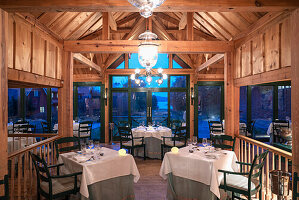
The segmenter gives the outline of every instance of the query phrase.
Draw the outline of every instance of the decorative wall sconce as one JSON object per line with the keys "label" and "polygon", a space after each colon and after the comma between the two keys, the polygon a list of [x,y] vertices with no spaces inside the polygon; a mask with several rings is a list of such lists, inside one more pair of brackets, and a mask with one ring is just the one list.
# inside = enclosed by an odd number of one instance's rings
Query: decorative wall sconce
{"label": "decorative wall sconce", "polygon": [[105,105],[107,105],[108,97],[108,88],[105,88],[104,98],[105,102]]}
{"label": "decorative wall sconce", "polygon": [[195,97],[194,93],[194,89],[195,88],[191,87],[191,105],[195,104],[194,103],[194,99]]}

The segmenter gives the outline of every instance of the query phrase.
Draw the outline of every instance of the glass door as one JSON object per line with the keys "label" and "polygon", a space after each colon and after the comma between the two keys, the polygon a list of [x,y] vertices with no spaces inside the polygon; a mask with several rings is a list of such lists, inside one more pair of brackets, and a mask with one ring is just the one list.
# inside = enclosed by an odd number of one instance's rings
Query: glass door
{"label": "glass door", "polygon": [[149,121],[154,124],[158,124],[158,123],[164,126],[167,126],[167,121],[169,109],[168,104],[168,92],[150,92],[150,104],[148,105],[149,107]]}
{"label": "glass door", "polygon": [[148,110],[147,101],[148,103],[147,96],[147,92],[132,92],[131,95],[131,115],[132,127],[136,127],[140,125],[147,125],[148,119],[149,116],[147,115],[149,114]]}
{"label": "glass door", "polygon": [[194,106],[195,112],[195,130],[197,131],[199,139],[200,138],[209,138],[210,136],[208,121],[222,121],[223,117],[223,84],[221,83],[216,83],[210,82],[212,83],[206,83],[206,85],[202,83],[198,85],[197,86],[197,91],[196,89],[197,97],[194,104],[198,106]]}

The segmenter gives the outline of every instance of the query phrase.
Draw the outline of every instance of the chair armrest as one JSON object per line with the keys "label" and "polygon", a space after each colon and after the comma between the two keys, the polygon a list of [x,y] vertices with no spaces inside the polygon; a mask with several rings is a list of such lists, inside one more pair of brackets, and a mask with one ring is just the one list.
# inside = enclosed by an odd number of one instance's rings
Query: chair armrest
{"label": "chair armrest", "polygon": [[57,169],[57,176],[59,176],[60,172],[60,166],[63,166],[65,164],[63,163],[58,163],[60,164],[50,165],[49,164],[48,168],[52,168],[56,167]]}
{"label": "chair armrest", "polygon": [[245,172],[247,173],[243,172],[237,172],[222,170],[218,170],[218,172],[223,172],[221,173],[228,174],[241,175],[247,175],[250,173]]}
{"label": "chair armrest", "polygon": [[240,165],[240,172],[242,172],[242,167],[246,165],[247,166],[251,166],[251,163],[248,163],[236,161],[236,163]]}
{"label": "chair armrest", "polygon": [[83,173],[81,172],[77,172],[75,173],[69,174],[57,176],[51,176],[51,178],[65,178],[75,176],[81,175]]}

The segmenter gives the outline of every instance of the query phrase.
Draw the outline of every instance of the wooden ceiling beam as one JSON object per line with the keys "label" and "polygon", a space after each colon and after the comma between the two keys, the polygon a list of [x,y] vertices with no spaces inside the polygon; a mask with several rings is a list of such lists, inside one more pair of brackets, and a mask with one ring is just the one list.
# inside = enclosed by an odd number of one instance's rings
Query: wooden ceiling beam
{"label": "wooden ceiling beam", "polygon": [[[192,12],[203,11],[208,12],[212,11],[219,12],[234,12],[249,11],[256,12],[279,11],[290,9],[294,9],[299,7],[299,0],[293,0],[284,1],[280,0],[259,0],[254,2],[246,0],[232,0],[228,1],[218,0],[210,1],[212,0],[167,0],[158,8],[154,10],[157,12]],[[108,0],[104,1],[100,0],[86,0],[82,1],[64,0],[42,0],[44,1],[36,0],[0,0],[0,7],[5,10],[11,12],[46,12],[69,11],[77,11],[81,12],[85,11],[104,12],[114,11],[133,12],[139,11],[127,1],[123,0]]]}
{"label": "wooden ceiling beam", "polygon": [[109,16],[108,12],[104,12],[102,13],[103,21],[102,36],[102,40],[109,40],[110,38],[110,33],[109,20]]}
{"label": "wooden ceiling beam", "polygon": [[111,29],[112,30],[117,31],[117,24],[111,12],[108,12],[108,17],[109,25]]}
{"label": "wooden ceiling beam", "polygon": [[154,13],[154,16],[156,16],[164,20],[173,24],[177,26],[179,25],[180,21],[175,18],[168,15],[164,13],[160,12],[156,13]]}
{"label": "wooden ceiling beam", "polygon": [[185,28],[187,24],[187,13],[184,12],[179,23],[179,30],[181,30]]}
{"label": "wooden ceiling beam", "polygon": [[204,63],[199,66],[196,68],[196,72],[198,72],[208,67],[213,64],[217,63],[218,62],[222,59],[224,58],[224,54],[217,54],[211,58]]}
{"label": "wooden ceiling beam", "polygon": [[100,73],[102,72],[102,68],[98,65],[94,63],[94,62],[90,60],[86,57],[79,53],[75,53],[73,56],[75,60],[79,61],[81,63],[86,65]]}
{"label": "wooden ceiling beam", "polygon": [[[91,52],[96,53],[127,53],[138,52],[138,46],[141,42],[138,40],[77,40],[73,41],[64,41],[64,51],[70,51],[76,53],[84,52],[87,53]],[[221,53],[228,52],[233,50],[233,42],[227,41],[167,41],[157,40],[156,43],[160,45],[158,51],[161,53]]]}
{"label": "wooden ceiling beam", "polygon": [[119,26],[120,26],[133,20],[139,17],[141,15],[137,12],[134,13],[129,15],[125,17],[120,20],[119,20],[116,22],[118,27]]}
{"label": "wooden ceiling beam", "polygon": [[191,40],[190,41],[194,40],[194,27],[193,29],[194,23],[194,13],[192,12],[188,12],[187,15],[187,40]]}

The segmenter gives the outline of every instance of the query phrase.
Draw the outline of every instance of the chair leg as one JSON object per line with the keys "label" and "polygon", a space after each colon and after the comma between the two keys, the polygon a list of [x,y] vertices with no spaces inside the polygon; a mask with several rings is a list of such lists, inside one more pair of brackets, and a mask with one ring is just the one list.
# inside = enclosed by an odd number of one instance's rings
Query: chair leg
{"label": "chair leg", "polygon": [[131,148],[130,150],[133,157],[134,157],[134,148]]}
{"label": "chair leg", "polygon": [[232,194],[232,200],[234,200],[235,196],[233,191]]}
{"label": "chair leg", "polygon": [[161,146],[161,160],[163,160],[164,156],[164,151],[163,153],[164,150],[162,144]]}
{"label": "chair leg", "polygon": [[144,160],[146,160],[146,148],[144,143]]}
{"label": "chair leg", "polygon": [[41,199],[40,194],[41,193],[37,192],[37,199],[40,200]]}
{"label": "chair leg", "polygon": [[259,200],[262,200],[262,189],[260,189],[259,192]]}

